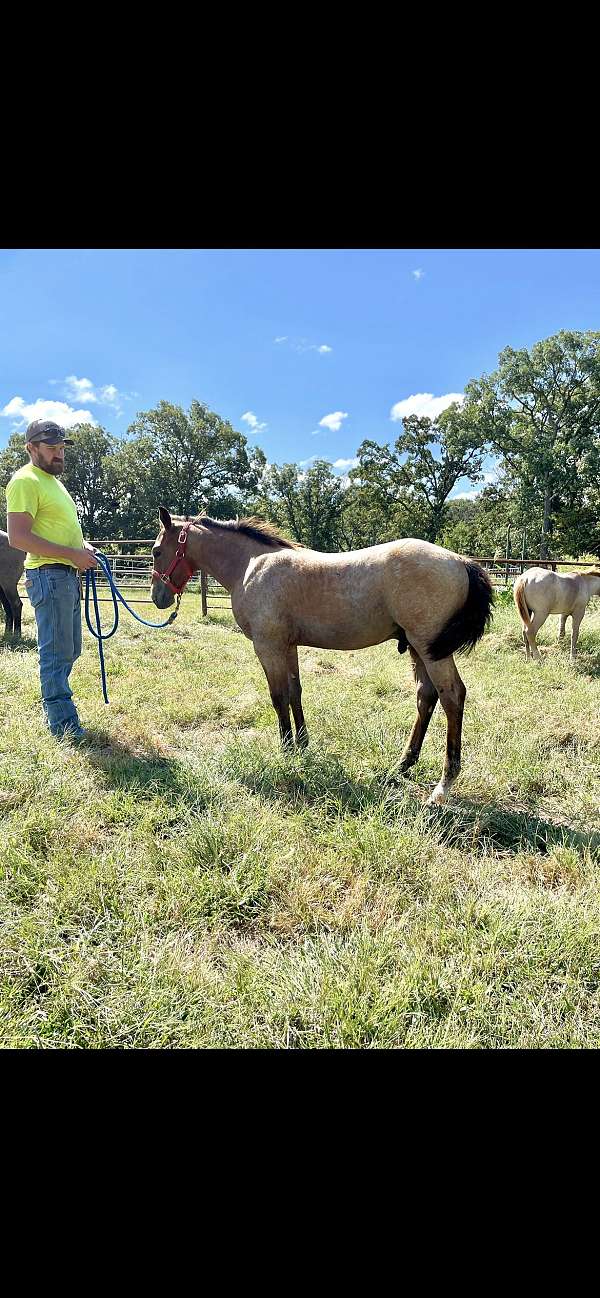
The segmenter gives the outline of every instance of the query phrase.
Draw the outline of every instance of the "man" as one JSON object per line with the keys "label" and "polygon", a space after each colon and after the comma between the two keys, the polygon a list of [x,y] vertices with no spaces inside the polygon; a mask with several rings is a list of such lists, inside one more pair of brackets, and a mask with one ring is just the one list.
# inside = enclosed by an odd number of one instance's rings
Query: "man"
{"label": "man", "polygon": [[27,552],[25,563],[26,588],[37,622],[42,702],[47,723],[52,734],[58,738],[68,734],[80,741],[84,736],[69,684],[69,674],[81,651],[81,620],[79,571],[95,568],[97,563],[93,547],[84,541],[74,502],[59,478],[64,470],[65,446],[72,444],[58,424],[51,421],[36,420],[28,426],[26,447],[31,461],[14,473],[6,488],[9,545]]}

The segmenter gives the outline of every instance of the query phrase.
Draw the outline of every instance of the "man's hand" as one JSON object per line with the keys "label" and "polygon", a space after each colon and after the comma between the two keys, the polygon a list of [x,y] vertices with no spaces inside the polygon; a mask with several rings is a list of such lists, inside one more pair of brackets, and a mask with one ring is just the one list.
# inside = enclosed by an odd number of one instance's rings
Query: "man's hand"
{"label": "man's hand", "polygon": [[84,548],[80,550],[72,550],[73,561],[77,566],[80,571],[84,572],[88,570],[97,568],[98,562],[93,548],[84,542]]}

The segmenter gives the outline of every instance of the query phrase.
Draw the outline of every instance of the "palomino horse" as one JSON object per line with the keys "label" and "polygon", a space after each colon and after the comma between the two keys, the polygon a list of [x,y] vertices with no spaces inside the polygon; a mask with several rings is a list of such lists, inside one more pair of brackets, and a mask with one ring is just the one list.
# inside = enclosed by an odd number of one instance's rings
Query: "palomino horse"
{"label": "palomino horse", "polygon": [[18,640],[21,636],[21,626],[22,602],[18,593],[17,586],[23,572],[25,557],[25,553],[10,546],[7,534],[0,530],[0,602],[4,608],[6,622],[5,633],[6,637],[13,636]]}
{"label": "palomino horse", "polygon": [[447,745],[443,775],[428,802],[440,803],[459,774],[462,720],[466,691],[452,656],[456,650],[473,646],[482,636],[491,615],[493,596],[488,574],[476,564],[426,541],[406,539],[345,553],[320,553],[285,539],[276,528],[254,517],[222,523],[204,515],[192,520],[172,519],[166,508],[159,509],[162,528],[153,547],[154,570],[150,595],[158,609],[170,607],[194,571],[202,568],[217,579],[230,593],[233,614],[242,631],[251,640],[266,675],[284,746],[292,743],[290,704],[299,747],[307,745],[308,736],[302,707],[297,645],[354,650],[397,639],[399,652],[410,649],[417,689],[417,718],[398,767],[401,775],[416,762],[438,697],[447,716]]}
{"label": "palomino horse", "polygon": [[580,625],[588,602],[595,595],[600,594],[600,570],[595,569],[582,574],[577,572],[561,574],[539,567],[532,567],[518,577],[514,585],[514,600],[523,625],[523,635],[527,660],[532,656],[535,661],[541,661],[536,641],[536,634],[550,614],[560,614],[558,641],[564,639],[566,618],[571,615],[572,625],[570,660],[574,662]]}

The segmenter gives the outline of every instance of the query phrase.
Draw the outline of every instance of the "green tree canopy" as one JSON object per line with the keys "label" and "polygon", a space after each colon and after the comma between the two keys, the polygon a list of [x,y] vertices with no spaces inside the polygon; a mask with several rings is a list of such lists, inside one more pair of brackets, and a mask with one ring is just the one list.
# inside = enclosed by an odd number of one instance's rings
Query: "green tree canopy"
{"label": "green tree canopy", "polygon": [[[590,546],[590,530],[594,532],[594,493],[600,470],[600,332],[563,331],[534,345],[530,350],[507,347],[500,353],[498,368],[493,374],[470,382],[466,388],[467,412],[479,425],[481,436],[502,458],[507,478],[511,481],[539,534],[539,556],[544,559],[561,538],[561,521],[571,533],[571,544],[582,550]],[[580,513],[580,528],[576,527],[576,512]]]}
{"label": "green tree canopy", "polygon": [[314,549],[325,551],[336,550],[340,545],[340,523],[344,499],[344,483],[333,471],[330,462],[318,459],[304,472],[296,464],[272,465],[263,475],[261,496],[256,503],[256,508],[288,531],[293,538]]}
{"label": "green tree canopy", "polygon": [[220,517],[232,500],[243,501],[257,491],[265,456],[257,447],[248,455],[246,438],[201,402],[193,400],[187,414],[181,407],[163,400],[154,409],[139,414],[128,429],[127,452],[121,447],[118,468],[120,482],[127,479],[135,497],[136,484],[130,475],[136,464],[143,465],[144,511],[134,506],[134,513],[143,514],[146,528],[156,518],[159,505],[166,505],[174,514],[193,515],[204,509]]}
{"label": "green tree canopy", "polygon": [[455,402],[433,421],[426,417],[410,416],[404,419],[402,432],[392,447],[365,440],[358,449],[359,464],[350,474],[351,479],[363,488],[364,504],[370,497],[373,517],[379,512],[381,520],[382,539],[388,539],[391,524],[395,535],[414,535],[435,542],[441,534],[447,512],[447,501],[458,480],[465,475],[475,482],[482,477],[481,468],[485,454],[477,422]]}

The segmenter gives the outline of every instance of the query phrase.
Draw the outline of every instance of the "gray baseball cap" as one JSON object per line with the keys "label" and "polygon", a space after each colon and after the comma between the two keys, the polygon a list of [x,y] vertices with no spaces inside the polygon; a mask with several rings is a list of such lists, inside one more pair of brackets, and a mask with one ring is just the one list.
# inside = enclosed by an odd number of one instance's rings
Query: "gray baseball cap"
{"label": "gray baseball cap", "polygon": [[37,420],[29,424],[26,435],[26,442],[35,444],[40,443],[51,445],[62,443],[69,445],[73,444],[73,439],[66,438],[64,430],[57,423],[47,420]]}

